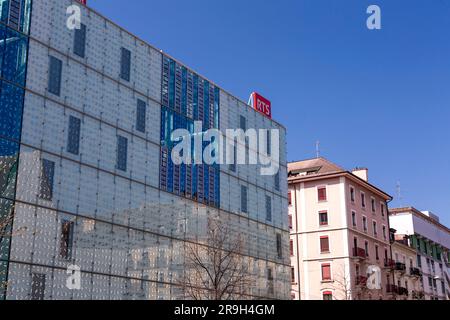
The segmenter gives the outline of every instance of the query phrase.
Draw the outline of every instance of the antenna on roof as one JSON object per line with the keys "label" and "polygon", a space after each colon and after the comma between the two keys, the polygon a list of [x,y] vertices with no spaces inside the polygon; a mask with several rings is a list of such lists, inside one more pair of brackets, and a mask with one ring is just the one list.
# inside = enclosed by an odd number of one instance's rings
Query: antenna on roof
{"label": "antenna on roof", "polygon": [[320,158],[320,141],[316,141],[316,157],[319,158]]}

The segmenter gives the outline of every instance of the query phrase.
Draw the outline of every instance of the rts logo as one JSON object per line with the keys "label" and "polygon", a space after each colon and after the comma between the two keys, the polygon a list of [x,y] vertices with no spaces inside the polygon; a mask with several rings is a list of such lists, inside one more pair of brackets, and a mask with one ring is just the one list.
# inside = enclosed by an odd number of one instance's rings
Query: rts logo
{"label": "rts logo", "polygon": [[250,97],[249,104],[256,110],[270,118],[272,118],[271,106],[271,102],[267,99],[258,94],[259,93],[253,92]]}

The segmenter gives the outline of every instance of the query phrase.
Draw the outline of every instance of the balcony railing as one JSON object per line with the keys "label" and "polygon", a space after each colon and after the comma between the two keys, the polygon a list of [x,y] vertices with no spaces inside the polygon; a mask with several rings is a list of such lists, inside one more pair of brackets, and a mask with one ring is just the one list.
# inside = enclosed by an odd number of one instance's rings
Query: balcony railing
{"label": "balcony railing", "polygon": [[363,286],[365,286],[367,283],[368,278],[364,276],[357,276],[356,279],[356,285]]}
{"label": "balcony railing", "polygon": [[412,298],[416,300],[423,300],[425,299],[425,295],[423,291],[413,291],[412,294]]}
{"label": "balcony railing", "polygon": [[361,259],[366,259],[367,257],[365,249],[359,248],[354,248],[353,252],[353,256]]}
{"label": "balcony railing", "polygon": [[391,259],[385,259],[384,264],[386,268],[394,268],[395,266],[395,261]]}
{"label": "balcony railing", "polygon": [[395,265],[395,270],[398,271],[405,272],[406,270],[406,265],[403,263],[398,263],[398,261]]}
{"label": "balcony railing", "polygon": [[402,287],[398,287],[398,294],[400,295],[404,295],[408,296],[409,294],[408,290],[406,288]]}
{"label": "balcony railing", "polygon": [[398,294],[399,290],[398,292],[398,286],[389,284],[387,286],[387,292],[390,293],[394,294]]}
{"label": "balcony railing", "polygon": [[410,268],[410,275],[416,277],[421,277],[422,275],[422,271],[420,269],[413,267],[414,268]]}

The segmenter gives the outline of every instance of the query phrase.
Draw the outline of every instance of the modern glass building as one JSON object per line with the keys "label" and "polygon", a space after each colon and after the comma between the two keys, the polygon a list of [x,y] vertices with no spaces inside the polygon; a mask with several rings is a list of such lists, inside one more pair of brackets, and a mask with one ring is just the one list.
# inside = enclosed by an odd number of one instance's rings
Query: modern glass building
{"label": "modern glass building", "polygon": [[[184,252],[186,243],[197,243],[203,247],[208,217],[219,217],[231,230],[230,237],[241,235],[245,240],[242,255],[253,278],[244,298],[251,299],[290,299],[289,232],[287,217],[287,193],[285,129],[205,78],[78,2],[69,0],[0,0],[0,62],[1,68],[0,91],[0,299],[188,299],[179,281],[184,273]],[[173,146],[169,135],[174,129],[183,128],[193,132],[194,121],[201,121],[203,129],[255,128],[280,130],[280,172],[274,176],[261,176],[259,165],[175,165],[170,156]],[[81,26],[75,29],[68,28],[67,8],[75,4],[81,9]],[[80,288],[68,287],[68,280],[77,267],[81,272]]]}

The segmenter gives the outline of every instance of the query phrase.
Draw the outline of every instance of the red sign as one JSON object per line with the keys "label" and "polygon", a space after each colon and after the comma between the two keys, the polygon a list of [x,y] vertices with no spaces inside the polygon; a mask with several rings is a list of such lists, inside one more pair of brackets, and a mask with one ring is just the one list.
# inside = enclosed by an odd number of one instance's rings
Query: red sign
{"label": "red sign", "polygon": [[86,5],[87,0],[78,0],[78,2],[82,3],[82,4]]}
{"label": "red sign", "polygon": [[255,92],[251,94],[250,101],[250,105],[256,110],[263,114],[269,118],[272,118],[271,106],[271,102],[267,99]]}

